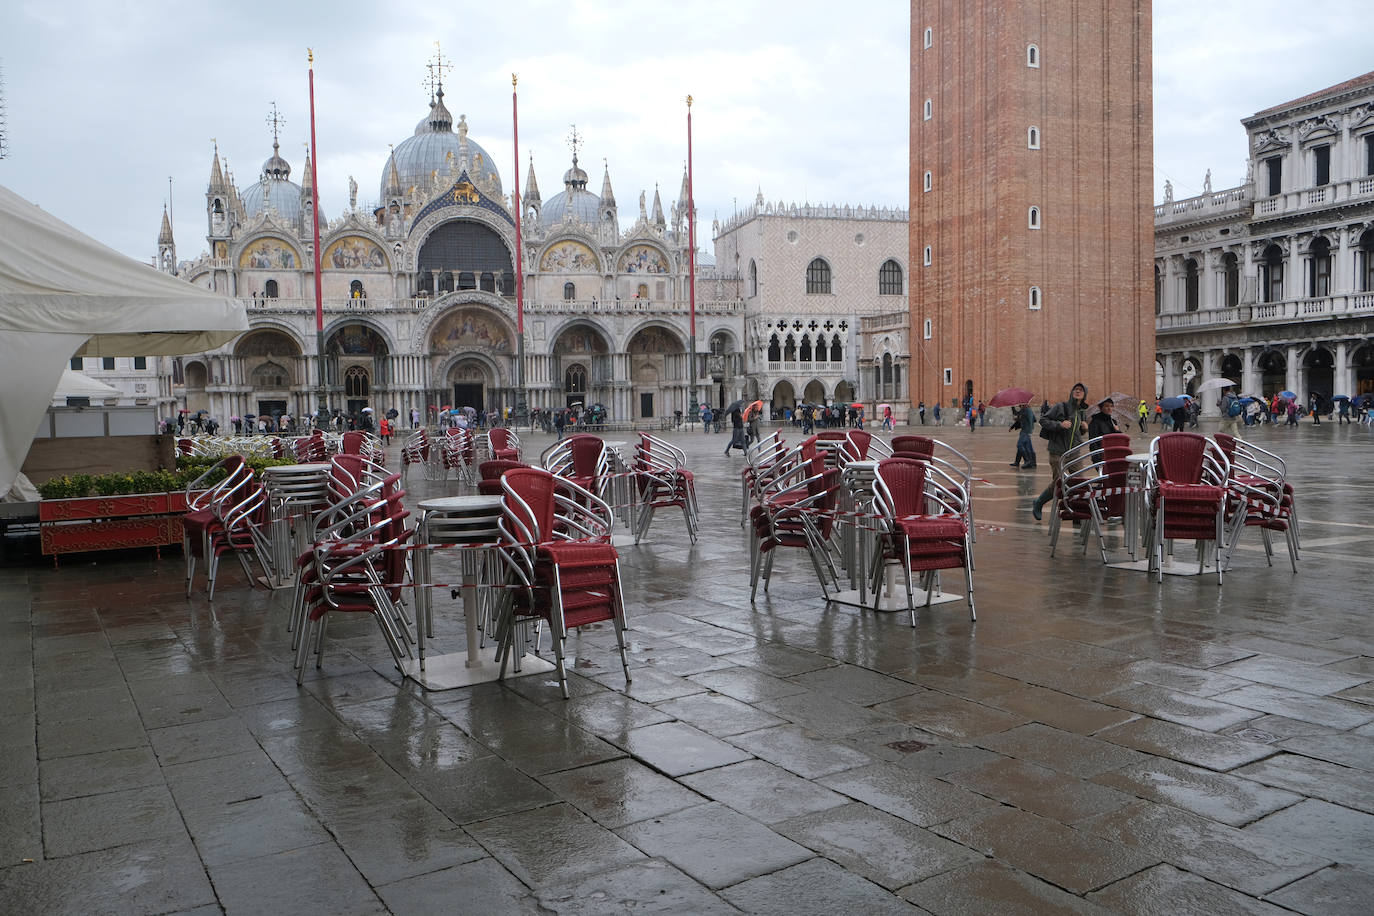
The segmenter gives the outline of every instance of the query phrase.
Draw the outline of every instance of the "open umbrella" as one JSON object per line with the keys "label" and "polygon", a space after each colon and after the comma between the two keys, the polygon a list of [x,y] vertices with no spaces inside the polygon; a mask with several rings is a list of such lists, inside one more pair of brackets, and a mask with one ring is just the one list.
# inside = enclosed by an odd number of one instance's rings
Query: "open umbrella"
{"label": "open umbrella", "polygon": [[477,412],[475,408],[470,406],[465,406],[460,409],[469,416],[475,416]]}
{"label": "open umbrella", "polygon": [[1283,390],[1278,393],[1279,398],[1287,400],[1297,400],[1297,394],[1288,390]]}
{"label": "open umbrella", "polygon": [[733,402],[725,408],[725,413],[731,413],[737,410],[743,411],[744,403],[742,399],[740,399]]}
{"label": "open umbrella", "polygon": [[1223,377],[1213,377],[1205,380],[1196,388],[1196,392],[1200,394],[1205,391],[1216,389],[1222,389],[1230,387],[1236,387],[1237,383]]}
{"label": "open umbrella", "polygon": [[1159,401],[1159,405],[1166,411],[1171,411],[1177,409],[1186,405],[1190,399],[1186,396],[1165,397]]}
{"label": "open umbrella", "polygon": [[876,412],[881,414],[885,410],[890,410],[892,405],[885,403],[879,404],[875,407]]}
{"label": "open umbrella", "polygon": [[1133,415],[1138,408],[1140,402],[1138,398],[1123,392],[1115,391],[1109,396],[1114,406],[1124,416]]}
{"label": "open umbrella", "polygon": [[370,407],[363,407],[362,410],[363,413],[373,413],[374,409]]}
{"label": "open umbrella", "polygon": [[998,391],[987,404],[991,407],[1017,406],[1029,403],[1033,398],[1033,392],[1027,389],[1019,387],[1013,387]]}
{"label": "open umbrella", "polygon": [[1350,400],[1349,396],[1343,395],[1335,395],[1330,398],[1330,400],[1335,401],[1348,401]]}
{"label": "open umbrella", "polygon": [[398,411],[394,407],[386,412],[386,417],[389,419],[396,419],[399,415]]}

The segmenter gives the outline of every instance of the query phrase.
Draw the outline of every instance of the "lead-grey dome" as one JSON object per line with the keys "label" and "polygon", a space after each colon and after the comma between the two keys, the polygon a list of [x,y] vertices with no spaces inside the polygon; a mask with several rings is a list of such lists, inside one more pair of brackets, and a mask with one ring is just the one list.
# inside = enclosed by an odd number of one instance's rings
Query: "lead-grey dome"
{"label": "lead-grey dome", "polygon": [[288,162],[280,156],[278,143],[274,140],[272,156],[264,162],[259,181],[242,190],[239,195],[247,216],[251,218],[263,212],[268,202],[281,219],[299,228],[302,217],[301,195],[303,190],[299,185],[289,180],[291,168]]}
{"label": "lead-grey dome", "polygon": [[[495,195],[502,195],[500,176],[495,161],[484,148],[467,136],[465,116],[461,118],[455,133],[452,118],[443,101],[443,91],[441,87],[431,105],[429,115],[417,125],[414,135],[397,145],[392,152],[402,193],[408,193],[412,187],[428,188],[436,172],[442,182],[449,174],[451,169],[466,152],[469,175],[475,180],[480,178],[495,186]],[[381,178],[379,201],[387,198],[389,168],[384,168]]]}
{"label": "lead-grey dome", "polygon": [[576,219],[594,226],[600,219],[601,199],[595,194],[587,190],[588,174],[578,166],[577,158],[574,154],[572,166],[564,175],[565,190],[555,195],[541,208],[541,223],[546,227],[551,227],[563,222],[569,213]]}

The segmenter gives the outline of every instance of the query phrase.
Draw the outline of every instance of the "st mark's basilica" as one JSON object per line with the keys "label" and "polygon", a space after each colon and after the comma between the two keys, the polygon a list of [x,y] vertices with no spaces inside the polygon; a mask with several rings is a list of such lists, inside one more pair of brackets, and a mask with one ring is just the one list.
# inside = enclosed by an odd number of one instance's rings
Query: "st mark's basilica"
{"label": "st mark's basilica", "polygon": [[[381,163],[376,204],[359,206],[357,182],[350,178],[347,210],[331,219],[320,213],[325,380],[331,409],[353,412],[365,406],[426,414],[431,406],[462,405],[493,411],[517,405],[516,218],[499,165],[446,105],[442,81],[436,79],[425,116]],[[571,163],[556,194],[543,198],[531,162],[521,195],[528,407],[604,404],[614,419],[639,421],[687,410],[690,398],[687,175],[666,210],[658,190],[622,215],[607,165],[597,194],[578,158],[580,138],[573,130]],[[208,249],[196,260],[178,262],[169,221],[164,213],[158,267],[244,301],[252,329],[223,350],[182,358],[172,380],[183,408],[220,417],[313,414],[320,359],[316,344],[309,158],[293,182],[293,167],[280,153],[274,117],[272,152],[255,180],[240,188],[215,148],[206,195]],[[745,309],[738,281],[716,275],[699,243],[696,299],[699,400],[720,405],[744,394],[742,352]]]}

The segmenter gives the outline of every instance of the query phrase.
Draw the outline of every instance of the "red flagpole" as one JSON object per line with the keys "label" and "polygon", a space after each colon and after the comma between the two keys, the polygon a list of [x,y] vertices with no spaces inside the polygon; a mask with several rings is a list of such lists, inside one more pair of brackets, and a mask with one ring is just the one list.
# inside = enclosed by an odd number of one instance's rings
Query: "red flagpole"
{"label": "red flagpole", "polygon": [[318,382],[317,395],[317,426],[322,428],[328,424],[328,410],[325,374],[325,355],[323,325],[320,237],[319,228],[319,197],[317,171],[318,156],[316,142],[313,61],[313,50],[308,48],[310,120],[313,253],[313,268],[317,339]]}
{"label": "red flagpole", "polygon": [[690,367],[689,373],[690,392],[689,417],[700,409],[697,399],[697,381],[698,375],[696,355],[695,286],[695,211],[693,197],[691,104],[692,98],[689,94],[686,99],[687,105],[687,186],[689,278]]}
{"label": "red flagpole", "polygon": [[516,415],[523,420],[528,410],[525,371],[525,344],[523,324],[523,269],[522,210],[519,193],[520,163],[518,148],[518,110],[517,75],[512,73],[513,145],[514,149],[513,196],[515,215],[515,258],[517,313],[517,396]]}

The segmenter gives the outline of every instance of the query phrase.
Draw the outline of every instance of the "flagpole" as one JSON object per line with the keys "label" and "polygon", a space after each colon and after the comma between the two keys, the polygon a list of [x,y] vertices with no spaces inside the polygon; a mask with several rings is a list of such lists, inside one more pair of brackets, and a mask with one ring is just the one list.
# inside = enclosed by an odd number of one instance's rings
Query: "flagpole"
{"label": "flagpole", "polygon": [[317,404],[316,427],[323,430],[329,426],[329,414],[325,370],[326,359],[323,326],[320,237],[319,228],[319,197],[317,173],[318,156],[316,142],[313,60],[313,49],[308,50],[310,122],[311,172],[313,250],[313,270],[316,326],[317,362]]}
{"label": "flagpole", "polygon": [[689,380],[690,388],[688,418],[699,414],[699,404],[697,398],[697,384],[698,374],[696,348],[695,281],[695,212],[693,196],[691,104],[693,99],[689,94],[686,98],[687,108],[687,136],[688,158],[687,163],[688,225],[689,290],[690,358]]}
{"label": "flagpole", "polygon": [[515,216],[515,241],[516,255],[515,259],[517,312],[517,401],[515,415],[516,422],[524,423],[528,416],[528,394],[526,386],[526,360],[524,331],[522,218],[519,187],[520,175],[520,161],[518,149],[518,111],[517,74],[512,73],[513,144],[514,148],[513,197]]}

